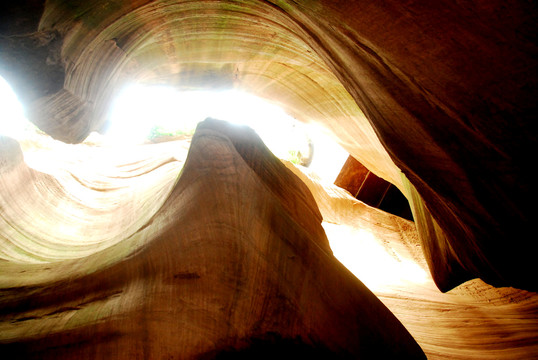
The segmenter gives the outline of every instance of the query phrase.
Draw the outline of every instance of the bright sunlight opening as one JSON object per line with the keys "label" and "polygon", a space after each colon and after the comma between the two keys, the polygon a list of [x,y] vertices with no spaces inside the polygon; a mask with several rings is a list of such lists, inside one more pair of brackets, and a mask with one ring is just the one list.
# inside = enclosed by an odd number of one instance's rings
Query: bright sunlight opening
{"label": "bright sunlight opening", "polygon": [[4,78],[0,76],[0,135],[7,136],[18,140],[23,139],[27,136],[28,131],[34,131],[36,127],[26,119],[24,113],[23,108],[16,95],[10,86]]}
{"label": "bright sunlight opening", "polygon": [[248,126],[254,129],[268,147],[277,157],[291,161],[296,164],[308,166],[320,176],[333,183],[349,154],[332,140],[322,129],[306,125],[295,119],[278,106],[255,96],[235,90],[221,91],[178,91],[170,87],[133,85],[123,90],[114,103],[110,116],[110,126],[106,134],[111,143],[121,145],[139,143],[161,139],[192,135],[198,122],[210,117],[234,123]]}
{"label": "bright sunlight opening", "polygon": [[[333,183],[348,155],[342,148],[333,141],[321,128],[309,126],[297,121],[276,105],[251,95],[235,91],[211,92],[179,92],[170,88],[133,86],[122,92],[115,102],[110,118],[111,125],[106,134],[104,145],[101,138],[98,143],[109,147],[102,155],[108,157],[113,156],[108,151],[123,148],[128,145],[175,139],[190,139],[198,122],[211,117],[249,126],[255,130],[275,155],[298,164],[305,163],[303,156],[314,149],[309,168],[323,180]],[[389,254],[380,242],[367,229],[357,229],[344,225],[337,225],[324,222],[324,227],[336,258],[372,290],[381,290],[385,287],[408,282],[420,284],[428,280],[426,272],[415,263],[393,253]],[[44,134],[25,118],[22,106],[8,83],[0,76],[0,134],[17,139],[21,143],[26,141],[43,143]],[[45,172],[55,168],[54,161],[49,150],[40,157],[39,146],[31,147],[32,151],[25,155],[26,161],[32,167]],[[106,163],[98,157],[86,156],[83,167],[91,173],[99,173],[91,166]],[[84,154],[91,146],[74,151],[73,147],[69,152],[75,154]],[[57,142],[55,146],[77,146]],[[131,154],[132,148],[126,147],[126,151]]]}

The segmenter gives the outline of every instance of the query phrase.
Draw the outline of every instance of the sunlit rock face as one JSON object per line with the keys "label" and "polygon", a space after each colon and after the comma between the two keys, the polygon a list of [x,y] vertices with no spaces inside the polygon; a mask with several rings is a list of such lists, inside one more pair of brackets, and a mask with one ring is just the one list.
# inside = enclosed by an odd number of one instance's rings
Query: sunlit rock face
{"label": "sunlit rock face", "polygon": [[[59,0],[47,2],[44,10],[35,4],[36,12],[44,11],[34,34],[22,34],[22,38],[2,37],[2,61],[5,75],[25,99],[30,119],[55,138],[78,143],[92,131],[103,128],[112,96],[127,82],[170,84],[182,88],[240,88],[277,102],[302,121],[317,122],[329,128],[348,151],[374,173],[401,188],[411,202],[430,270],[443,292],[475,276],[495,285],[508,285],[533,290],[537,289],[528,236],[532,200],[530,174],[521,161],[535,144],[534,132],[530,128],[534,114],[536,56],[532,38],[536,23],[533,5],[522,2],[508,5],[500,1],[486,4],[438,2],[434,5],[424,2],[390,4],[320,1],[297,4],[293,2],[222,1],[136,2],[105,1],[89,4]],[[32,24],[36,16],[30,12],[17,12],[15,20],[7,17],[6,24]],[[17,81],[30,72],[36,76]],[[59,81],[64,83],[61,89],[52,84]]]}
{"label": "sunlit rock face", "polygon": [[[446,320],[444,329],[460,342],[429,338],[428,355],[477,356],[477,346],[484,357],[499,358],[508,352],[523,356],[535,347],[536,317],[534,294],[512,289],[494,289],[470,279],[477,277],[494,286],[510,286],[535,292],[537,288],[530,222],[536,197],[527,159],[537,146],[534,125],[536,96],[536,11],[532,2],[421,1],[381,3],[377,1],[99,1],[89,2],[51,0],[2,4],[0,48],[0,74],[9,80],[25,104],[30,119],[44,131],[65,142],[79,143],[93,130],[104,130],[113,97],[128,83],[169,84],[180,89],[239,88],[277,102],[301,121],[320,124],[328,128],[351,155],[375,174],[397,186],[409,199],[416,224],[416,246],[424,255],[418,261],[428,268],[437,287],[445,292],[465,282],[445,297],[440,308],[429,308],[436,319],[446,315],[442,309],[466,313],[460,319],[477,319],[475,337],[452,333],[462,322]],[[53,250],[54,240],[46,229],[22,238],[19,244],[4,246],[5,269],[15,266],[11,261],[46,261],[85,256],[95,249],[115,249],[104,263],[114,263],[145,241],[122,242],[122,227],[134,231],[145,224],[172,186],[173,160],[168,174],[163,173],[158,190],[153,209],[130,213],[120,222],[102,219],[99,226],[112,227],[118,236],[109,237],[102,229],[87,235],[95,242],[90,249]],[[20,202],[3,202],[2,211],[13,216],[35,197],[40,209],[63,221],[61,209],[38,199],[51,184],[43,180],[37,190],[25,185]],[[409,309],[419,309],[440,294],[407,300],[390,310],[414,315]],[[0,158],[39,179],[55,179],[27,170],[8,139],[10,154]],[[80,229],[75,218],[65,222],[54,222],[56,229]],[[327,196],[316,196],[320,209],[341,201]],[[18,191],[12,181],[4,180],[3,198]],[[367,215],[350,211],[360,206],[348,201],[345,212],[360,218]],[[89,260],[79,260],[76,271],[90,271]],[[77,234],[61,231],[63,242],[76,238]],[[491,318],[490,300],[502,316]],[[123,200],[144,203],[145,199],[118,197]],[[14,280],[6,280],[6,286],[22,285]],[[430,331],[420,325],[414,335]],[[376,225],[363,219],[352,223]],[[471,311],[461,302],[478,306]],[[324,218],[335,211],[322,212]],[[71,199],[64,204],[72,209]],[[412,329],[412,320],[404,325]]]}
{"label": "sunlit rock face", "polygon": [[[0,347],[3,353],[20,358],[105,358],[129,356],[196,358],[241,358],[287,356],[333,358],[422,356],[410,336],[367,289],[332,257],[331,250],[378,297],[407,329],[429,358],[522,358],[537,350],[537,295],[509,288],[496,289],[476,280],[444,295],[438,291],[429,275],[414,223],[363,204],[341,188],[330,186],[308,172],[286,162],[289,172],[261,145],[254,133],[243,128],[211,121],[201,126],[184,169],[179,173],[186,148],[182,141],[116,148],[117,154],[90,144],[69,145],[42,139],[37,150],[22,152],[15,139],[2,138],[2,221],[0,231],[3,240],[0,279]],[[331,249],[320,226],[321,218]],[[101,167],[87,167],[97,161]],[[31,222],[24,213],[35,216]]]}
{"label": "sunlit rock face", "polygon": [[[2,240],[0,259],[18,263],[45,263],[84,257],[119,243],[145,225],[162,205],[171,189],[184,160],[182,144],[174,143],[176,148],[171,151],[171,145],[143,146],[115,152],[108,148],[94,148],[86,145],[76,146],[55,142],[48,142],[50,147],[22,153],[19,144],[11,138],[3,137],[0,141],[2,152],[0,187],[0,206],[2,210],[0,221],[0,236]],[[118,164],[122,164],[121,168],[117,169]]]}
{"label": "sunlit rock face", "polygon": [[[268,151],[252,130],[206,119],[198,128],[184,168],[164,204],[145,225],[123,241],[145,243],[126,258],[107,266],[114,248],[100,252],[82,261],[73,261],[39,267],[39,271],[56,275],[55,282],[2,290],[0,304],[3,315],[2,331],[3,353],[24,358],[78,359],[85,358],[162,358],[177,357],[183,359],[213,358],[227,354],[233,359],[246,353],[257,357],[297,355],[318,358],[424,358],[422,351],[404,327],[374,295],[334,258],[321,225],[322,217],[308,188]],[[91,274],[80,273],[80,266],[87,267]]]}

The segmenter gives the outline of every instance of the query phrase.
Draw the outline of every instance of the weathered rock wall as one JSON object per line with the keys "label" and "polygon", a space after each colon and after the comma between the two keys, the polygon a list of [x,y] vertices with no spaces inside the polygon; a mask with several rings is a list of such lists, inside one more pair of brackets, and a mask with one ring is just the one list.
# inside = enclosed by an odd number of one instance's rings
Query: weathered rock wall
{"label": "weathered rock wall", "polygon": [[[307,187],[268,151],[252,130],[207,120],[198,127],[186,163],[172,192],[151,220],[125,241],[141,243],[133,253],[110,264],[113,247],[80,260],[24,267],[25,271],[48,272],[52,278],[48,281],[27,280],[25,284],[2,289],[0,293],[1,335],[2,353],[22,358],[56,359],[161,358],[199,359],[226,355],[230,358],[306,356],[314,358],[425,358],[422,350],[392,313],[358,280],[333,257],[321,223],[322,218]],[[8,281],[16,279],[18,275],[12,274]]]}
{"label": "weathered rock wall", "polygon": [[[35,5],[36,12],[44,12],[35,34],[14,34],[4,29],[1,54],[5,76],[13,80],[22,97],[32,94],[26,103],[31,119],[54,137],[70,142],[80,142],[93,129],[102,129],[112,96],[129,81],[169,84],[183,88],[241,88],[276,101],[301,120],[321,123],[332,131],[351,154],[378,175],[399,187],[413,204],[416,221],[433,275],[443,292],[470,278],[479,277],[490,283],[536,290],[529,237],[534,195],[530,171],[524,160],[536,143],[536,132],[533,128],[536,92],[535,7],[529,2],[431,2],[421,1],[391,3],[331,1],[287,2],[228,1],[128,2],[101,1],[90,4],[55,0],[47,2],[45,8]],[[26,25],[10,28],[27,31],[36,14],[15,11],[19,17],[27,14]],[[61,90],[49,84],[64,83]]]}

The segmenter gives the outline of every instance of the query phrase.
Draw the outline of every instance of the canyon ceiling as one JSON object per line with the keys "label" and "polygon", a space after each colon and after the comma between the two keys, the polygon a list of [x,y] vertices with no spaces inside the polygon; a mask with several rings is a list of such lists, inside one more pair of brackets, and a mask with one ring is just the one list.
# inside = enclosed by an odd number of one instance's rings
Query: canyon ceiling
{"label": "canyon ceiling", "polygon": [[[343,358],[402,356],[438,358],[524,358],[538,355],[538,280],[531,221],[535,216],[536,191],[532,167],[536,143],[537,5],[527,1],[354,1],[326,0],[212,1],[32,0],[0,4],[0,75],[8,81],[24,105],[28,119],[51,137],[40,141],[41,153],[32,166],[25,164],[27,144],[0,136],[0,315],[0,342],[6,350],[32,358],[167,358],[237,358],[237,351],[274,351],[313,355],[337,354]],[[127,84],[169,85],[181,90],[239,89],[273,101],[302,122],[323,125],[351,155],[373,173],[398,187],[410,202],[413,223],[365,205],[334,185],[321,184],[315,177],[271,156],[252,133],[210,119],[199,126],[184,166],[176,142],[139,146],[116,158],[82,143],[92,131],[104,132],[114,98]],[[371,293],[333,258],[321,222],[370,231],[382,246],[428,271],[428,284],[396,285]],[[90,162],[110,167],[87,169]],[[56,158],[53,170],[42,164]]]}

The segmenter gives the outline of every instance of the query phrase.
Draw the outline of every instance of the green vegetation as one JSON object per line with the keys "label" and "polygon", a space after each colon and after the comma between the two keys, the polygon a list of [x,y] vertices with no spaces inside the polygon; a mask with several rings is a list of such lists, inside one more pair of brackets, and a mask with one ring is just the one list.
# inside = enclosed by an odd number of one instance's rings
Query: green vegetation
{"label": "green vegetation", "polygon": [[194,127],[193,129],[179,129],[175,130],[167,129],[161,126],[156,125],[151,129],[149,134],[147,138],[150,140],[159,138],[168,137],[188,136],[192,136],[195,131]]}
{"label": "green vegetation", "polygon": [[301,154],[300,151],[296,150],[288,150],[288,156],[286,160],[287,160],[293,163],[293,164],[300,165],[302,164]]}

